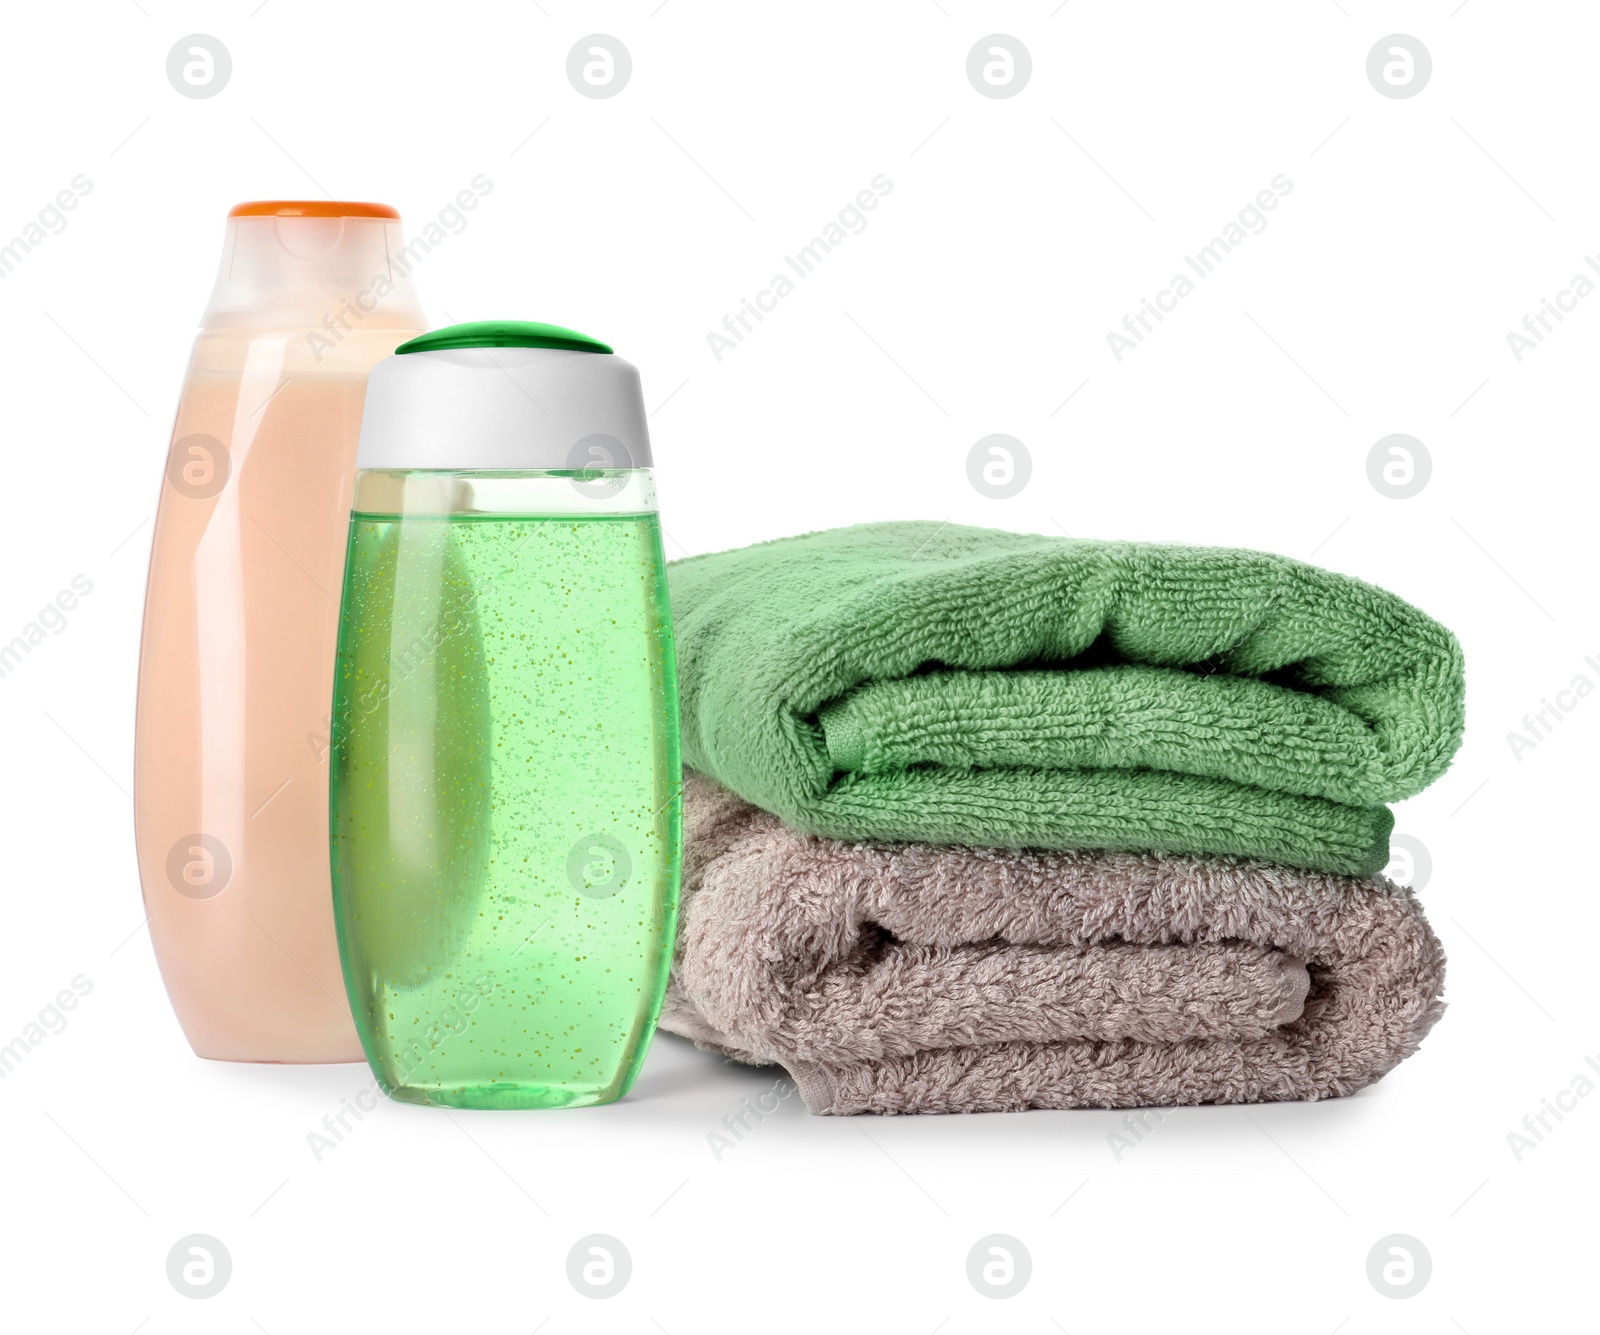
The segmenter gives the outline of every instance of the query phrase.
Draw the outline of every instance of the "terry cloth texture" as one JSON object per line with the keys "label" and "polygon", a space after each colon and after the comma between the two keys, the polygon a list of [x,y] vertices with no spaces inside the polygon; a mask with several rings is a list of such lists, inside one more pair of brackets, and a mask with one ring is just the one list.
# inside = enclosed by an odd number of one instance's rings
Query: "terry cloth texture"
{"label": "terry cloth texture", "polygon": [[676,562],[669,571],[679,669],[684,760],[801,831],[837,837],[1010,847],[1091,848],[1240,855],[1360,876],[1385,866],[1392,818],[1383,803],[1412,796],[1446,770],[1462,732],[1463,670],[1459,645],[1447,629],[1388,592],[1284,557],[1245,551],[1075,540],[916,522],[835,529]]}
{"label": "terry cloth texture", "polygon": [[746,1062],[787,1066],[811,1112],[827,1114],[1004,1111],[1030,1108],[1125,1107],[1316,1099],[1352,1093],[1379,1078],[1416,1049],[1442,1011],[1444,954],[1411,894],[1380,877],[1359,880],[1234,858],[843,843],[800,833],[692,772],[684,788],[685,854],[679,941],[661,1026]]}

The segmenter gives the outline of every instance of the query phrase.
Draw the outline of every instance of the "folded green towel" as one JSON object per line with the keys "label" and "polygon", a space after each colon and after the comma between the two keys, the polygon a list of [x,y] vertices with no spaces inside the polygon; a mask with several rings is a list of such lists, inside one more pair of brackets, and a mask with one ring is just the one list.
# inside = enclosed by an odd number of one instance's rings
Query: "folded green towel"
{"label": "folded green towel", "polygon": [[801,830],[834,838],[1243,855],[1319,870],[1365,876],[1385,866],[1392,818],[1383,803],[1414,795],[1444,771],[1461,740],[1463,689],[1461,650],[1449,631],[1397,597],[1358,581],[1278,556],[1237,550],[1089,541],[909,521],[830,530],[676,562],[669,572],[679,663],[684,761]]}

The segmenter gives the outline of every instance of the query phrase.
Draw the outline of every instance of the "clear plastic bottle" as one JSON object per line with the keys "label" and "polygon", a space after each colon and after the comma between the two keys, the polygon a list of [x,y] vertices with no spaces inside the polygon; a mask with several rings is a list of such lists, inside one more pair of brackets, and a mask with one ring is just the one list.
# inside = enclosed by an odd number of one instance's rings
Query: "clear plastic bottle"
{"label": "clear plastic bottle", "polygon": [[368,369],[426,326],[407,275],[405,244],[396,212],[382,205],[272,200],[238,206],[230,214],[222,259],[182,391],[155,525],[142,641],[135,752],[136,841],[152,940],[172,1003],[191,1046],[203,1057],[245,1061],[316,1062],[360,1060],[361,1051],[341,982],[332,912],[326,841],[329,713],[340,582],[363,397]]}
{"label": "clear plastic bottle", "polygon": [[332,855],[336,913],[349,996],[368,1057],[383,1087],[397,1099],[455,1107],[544,1108],[610,1102],[632,1085],[656,1023],[671,959],[678,887],[680,779],[674,663],[661,540],[637,372],[604,345],[553,326],[488,321],[424,335],[373,371],[363,424],[336,667],[333,742]]}

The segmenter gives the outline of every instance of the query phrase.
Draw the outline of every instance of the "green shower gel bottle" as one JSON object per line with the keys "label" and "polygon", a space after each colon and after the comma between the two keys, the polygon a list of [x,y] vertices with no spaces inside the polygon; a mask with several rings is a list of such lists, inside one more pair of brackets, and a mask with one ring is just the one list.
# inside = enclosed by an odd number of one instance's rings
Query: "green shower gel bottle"
{"label": "green shower gel bottle", "polygon": [[603,344],[555,326],[483,321],[414,338],[371,372],[363,418],[336,659],[331,798],[333,896],[346,986],[367,1059],[393,1098],[457,1108],[547,1108],[604,1103],[624,1096],[637,1074],[656,1023],[671,960],[678,890],[680,772],[672,640],[649,450],[637,372]]}

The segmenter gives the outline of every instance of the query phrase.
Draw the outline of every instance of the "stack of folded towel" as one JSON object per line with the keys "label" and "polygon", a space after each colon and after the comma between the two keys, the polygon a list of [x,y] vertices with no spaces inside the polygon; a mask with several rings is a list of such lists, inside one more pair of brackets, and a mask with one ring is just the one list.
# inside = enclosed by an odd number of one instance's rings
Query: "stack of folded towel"
{"label": "stack of folded towel", "polygon": [[813,1113],[942,1112],[1312,1099],[1353,1093],[1414,1052],[1442,1010],[1443,954],[1411,893],[1382,878],[1392,820],[1385,803],[1414,795],[1444,772],[1461,739],[1463,686],[1461,651],[1450,632],[1389,593],[1285,558],[1251,552],[1050,538],[929,523],[883,523],[833,530],[678,562],[670,569],[686,766],[684,879],[678,948],[662,1026],[745,1061],[785,1065]]}

